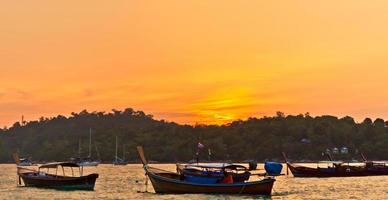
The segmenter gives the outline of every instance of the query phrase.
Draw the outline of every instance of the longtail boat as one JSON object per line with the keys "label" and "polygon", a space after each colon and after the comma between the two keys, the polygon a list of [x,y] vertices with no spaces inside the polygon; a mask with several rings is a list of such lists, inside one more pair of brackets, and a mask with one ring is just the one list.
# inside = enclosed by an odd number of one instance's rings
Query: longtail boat
{"label": "longtail boat", "polygon": [[327,164],[327,167],[309,167],[289,162],[287,157],[284,152],[283,155],[287,165],[287,174],[289,169],[291,171],[294,177],[346,177],[369,176],[375,176],[388,175],[388,166],[385,162],[367,161],[363,155],[364,162],[359,165],[353,165],[349,163],[345,163],[340,161],[333,161],[329,155],[329,159],[331,160],[322,162]]}
{"label": "longtail boat", "polygon": [[[82,174],[84,169],[77,164],[69,162],[58,162],[54,163],[50,163],[42,165],[36,170],[25,168],[18,166],[17,169],[17,173],[19,177],[19,186],[23,180],[24,186],[31,187],[35,187],[50,188],[62,190],[94,190],[95,183],[97,178],[98,178],[98,174],[91,174],[84,176]],[[68,167],[71,168],[72,176],[66,176],[65,173],[64,167]],[[74,176],[74,168],[79,168],[79,176]],[[58,169],[61,168],[63,175],[58,175]],[[51,168],[56,173],[49,173]],[[43,173],[42,169],[47,169],[47,171]]]}
{"label": "longtail boat", "polygon": [[144,149],[140,146],[138,146],[137,149],[145,171],[151,182],[156,193],[164,193],[177,194],[194,193],[217,194],[240,194],[263,195],[271,195],[272,189],[275,179],[271,177],[267,177],[261,180],[257,181],[248,182],[232,183],[198,183],[185,180],[185,175],[173,172],[171,172],[149,166],[144,154]]}

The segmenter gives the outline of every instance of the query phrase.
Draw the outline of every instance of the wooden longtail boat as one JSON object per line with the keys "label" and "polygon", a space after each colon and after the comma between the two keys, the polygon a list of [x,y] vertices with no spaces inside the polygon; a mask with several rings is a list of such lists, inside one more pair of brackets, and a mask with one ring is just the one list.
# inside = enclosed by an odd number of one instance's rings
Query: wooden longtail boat
{"label": "wooden longtail boat", "polygon": [[[388,168],[387,164],[383,162],[365,161],[360,165],[351,165],[348,163],[332,161],[324,162],[331,166],[320,168],[322,167],[315,167],[317,168],[303,166],[289,162],[284,152],[283,156],[286,161],[287,166],[292,173],[294,177],[346,177],[369,176],[373,176],[388,175]],[[286,172],[288,173],[288,168]]]}
{"label": "wooden longtail boat", "polygon": [[[54,163],[45,164],[40,166],[37,171],[26,168],[21,167],[17,167],[17,173],[19,177],[19,185],[21,185],[21,180],[23,180],[24,186],[31,187],[37,187],[50,188],[64,190],[94,190],[95,183],[97,178],[98,178],[98,174],[91,174],[84,176],[82,174],[84,169],[77,164],[68,162],[58,162]],[[65,173],[64,167],[70,167],[72,172],[72,176],[66,176]],[[80,176],[74,176],[74,172],[73,168],[78,168]],[[58,175],[58,168],[62,168],[63,175]],[[49,171],[50,169],[55,170],[55,174],[50,174]],[[40,169],[47,169],[47,172],[44,172]]]}
{"label": "wooden longtail boat", "polygon": [[198,183],[189,182],[184,180],[184,175],[155,168],[149,166],[147,161],[144,155],[144,151],[142,147],[138,145],[137,149],[145,171],[151,181],[152,184],[156,193],[169,193],[173,194],[194,193],[219,194],[240,194],[263,195],[271,195],[272,189],[275,179],[269,177],[259,181],[246,182],[225,184],[223,183],[208,184]]}

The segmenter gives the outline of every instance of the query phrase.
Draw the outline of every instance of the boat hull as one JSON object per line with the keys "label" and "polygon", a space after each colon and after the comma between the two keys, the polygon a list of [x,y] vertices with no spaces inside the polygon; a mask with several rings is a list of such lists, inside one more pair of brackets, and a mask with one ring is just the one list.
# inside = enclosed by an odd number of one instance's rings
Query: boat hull
{"label": "boat hull", "polygon": [[[187,176],[191,176],[206,179],[212,180],[216,182],[221,180],[224,176],[223,174],[217,173],[211,173],[203,174],[203,172],[192,172],[185,170],[180,171],[180,173]],[[245,172],[240,174],[234,173],[231,174],[233,178],[233,181],[237,183],[238,182],[243,182],[248,180],[251,174],[249,172]]]}
{"label": "boat hull", "polygon": [[287,163],[288,167],[292,173],[294,177],[323,177],[321,178],[330,177],[351,177],[372,176],[381,176],[388,175],[388,168],[382,169],[364,168],[366,167],[358,168],[345,168],[347,167],[339,168],[313,168],[301,166],[294,166],[293,164]]}
{"label": "boat hull", "polygon": [[52,188],[56,189],[65,190],[94,190],[95,183],[97,178],[98,178],[98,174],[91,174],[86,176],[76,177],[69,177],[50,175],[46,175],[42,176],[37,173],[22,173],[24,174],[20,174],[20,176],[23,181],[25,186],[30,187]]}
{"label": "boat hull", "polygon": [[192,193],[215,194],[239,194],[262,195],[271,195],[272,189],[275,179],[270,178],[259,181],[253,182],[242,183],[226,184],[197,184],[165,177],[157,174],[151,173],[147,173],[150,179],[156,193],[168,193],[175,194]]}

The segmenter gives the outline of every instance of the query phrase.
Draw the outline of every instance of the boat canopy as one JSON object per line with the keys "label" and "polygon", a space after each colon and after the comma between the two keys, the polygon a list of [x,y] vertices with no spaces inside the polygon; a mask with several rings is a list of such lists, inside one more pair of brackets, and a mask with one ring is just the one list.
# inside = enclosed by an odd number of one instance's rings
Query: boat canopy
{"label": "boat canopy", "polygon": [[56,162],[52,163],[49,163],[41,165],[39,168],[57,168],[58,166],[67,167],[81,167],[78,164],[69,162]]}
{"label": "boat canopy", "polygon": [[246,169],[246,167],[242,165],[231,164],[227,163],[200,163],[196,164],[187,164],[182,166],[186,166],[184,167],[188,168],[196,167],[201,168],[206,168],[223,169],[230,169],[234,170],[244,168],[242,169]]}

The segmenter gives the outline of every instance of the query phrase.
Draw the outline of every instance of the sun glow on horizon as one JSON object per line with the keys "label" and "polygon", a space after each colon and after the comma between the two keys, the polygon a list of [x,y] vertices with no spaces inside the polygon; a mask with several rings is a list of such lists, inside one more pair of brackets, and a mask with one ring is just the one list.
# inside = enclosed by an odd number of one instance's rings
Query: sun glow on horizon
{"label": "sun glow on horizon", "polygon": [[237,119],[241,119],[252,113],[254,105],[253,93],[252,93],[251,89],[245,88],[234,88],[232,89],[224,90],[214,93],[209,96],[199,101],[201,102],[191,104],[189,110],[190,113],[194,113],[200,119],[199,123],[212,124],[224,124],[232,121]]}

